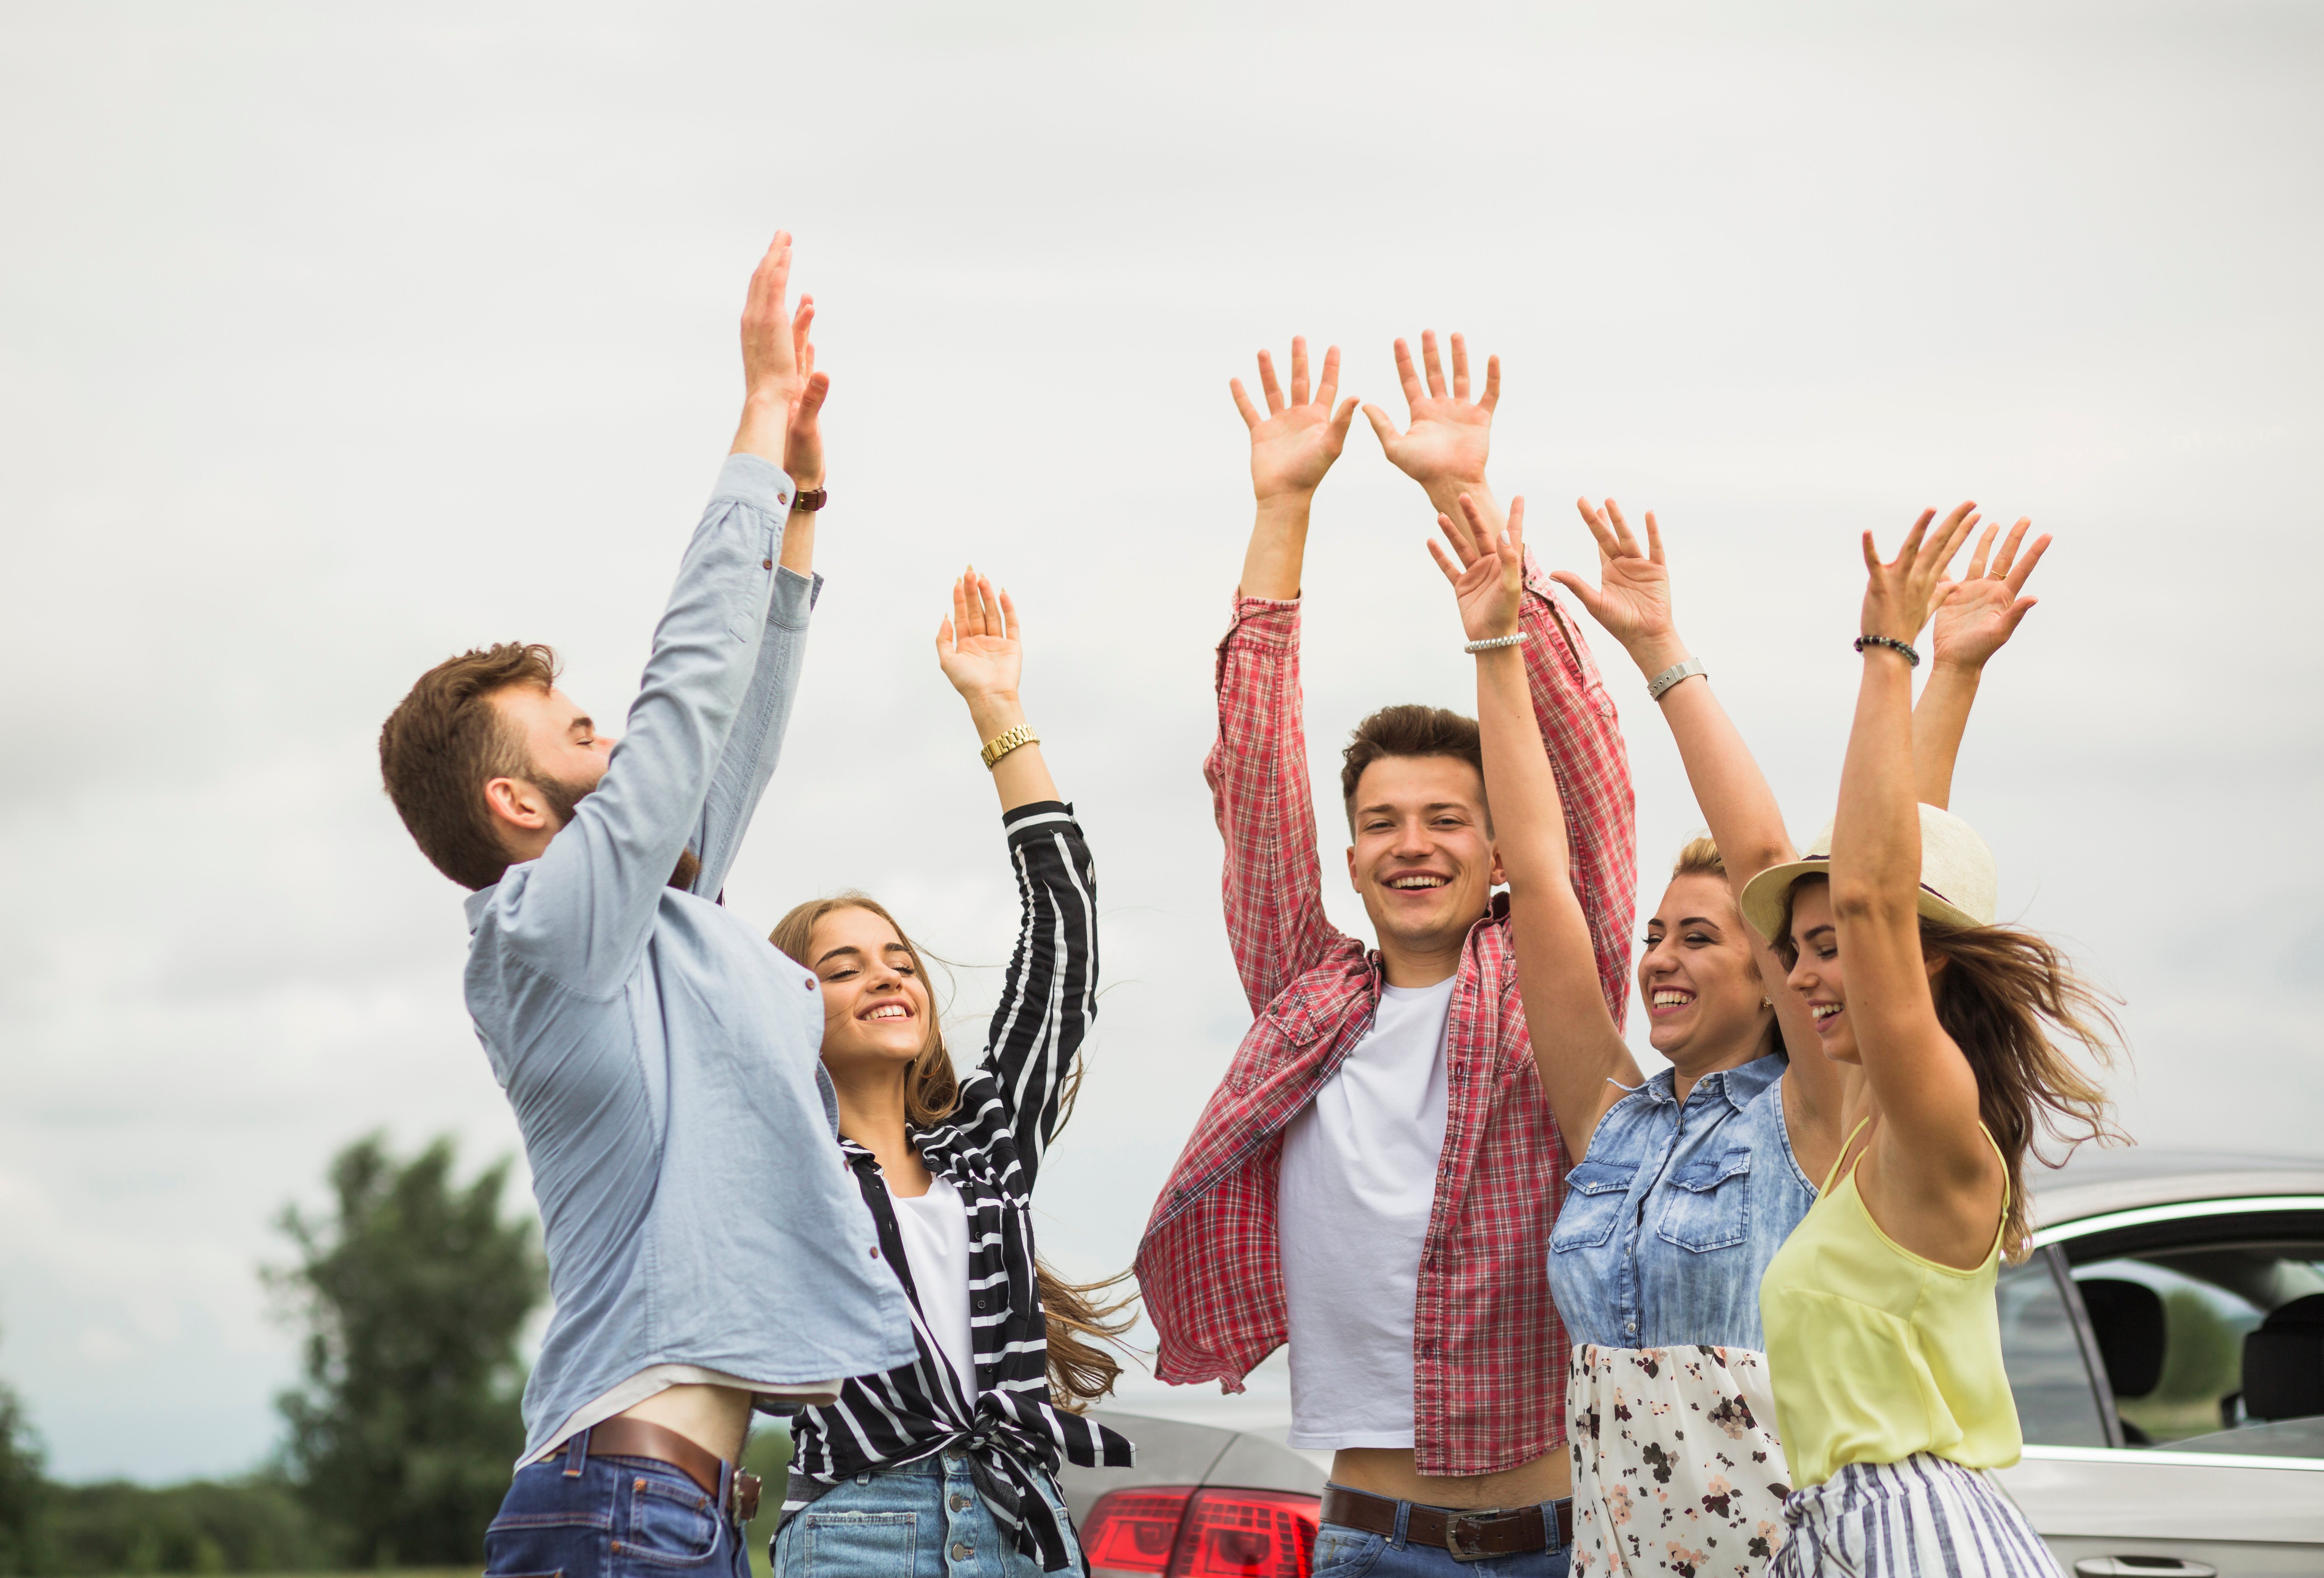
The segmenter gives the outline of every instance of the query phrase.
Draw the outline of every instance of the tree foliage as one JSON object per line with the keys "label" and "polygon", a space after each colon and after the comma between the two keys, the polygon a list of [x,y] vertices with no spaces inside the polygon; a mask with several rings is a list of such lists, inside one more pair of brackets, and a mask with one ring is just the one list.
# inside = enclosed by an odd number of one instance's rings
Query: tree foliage
{"label": "tree foliage", "polygon": [[42,1570],[41,1539],[44,1505],[43,1455],[15,1392],[0,1383],[0,1574],[25,1574]]}
{"label": "tree foliage", "polygon": [[441,1137],[408,1161],[396,1160],[377,1134],[350,1144],[330,1166],[335,1210],[318,1219],[286,1206],[277,1224],[298,1249],[297,1264],[268,1271],[269,1282],[306,1324],[305,1386],[277,1399],[290,1429],[286,1456],[290,1480],[316,1519],[341,1534],[343,1558],[363,1566],[474,1564],[521,1448],[520,1334],[546,1291],[545,1270],[531,1222],[504,1222],[500,1212],[510,1163],[495,1164],[463,1189],[453,1183],[454,1143]]}

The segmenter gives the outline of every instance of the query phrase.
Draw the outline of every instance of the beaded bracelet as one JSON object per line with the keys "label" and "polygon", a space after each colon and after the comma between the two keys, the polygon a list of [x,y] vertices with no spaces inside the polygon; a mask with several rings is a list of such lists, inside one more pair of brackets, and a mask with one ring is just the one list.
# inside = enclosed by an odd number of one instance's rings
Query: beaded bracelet
{"label": "beaded bracelet", "polygon": [[1854,648],[1860,655],[1868,647],[1884,647],[1894,650],[1904,657],[1911,667],[1916,667],[1921,660],[1920,655],[1914,647],[1902,640],[1880,635],[1867,634],[1858,637],[1853,643]]}
{"label": "beaded bracelet", "polygon": [[1526,638],[1525,632],[1521,629],[1508,635],[1470,641],[1464,644],[1463,651],[1471,655],[1505,648],[1524,643]]}

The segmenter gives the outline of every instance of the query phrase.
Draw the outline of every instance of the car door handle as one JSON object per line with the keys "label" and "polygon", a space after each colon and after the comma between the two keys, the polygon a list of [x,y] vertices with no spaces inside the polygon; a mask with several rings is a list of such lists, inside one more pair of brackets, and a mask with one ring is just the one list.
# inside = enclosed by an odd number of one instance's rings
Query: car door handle
{"label": "car door handle", "polygon": [[2078,1560],[2073,1566],[2078,1578],[2218,1578],[2218,1569],[2207,1564],[2167,1556],[2133,1555],[2129,1555],[2088,1557]]}

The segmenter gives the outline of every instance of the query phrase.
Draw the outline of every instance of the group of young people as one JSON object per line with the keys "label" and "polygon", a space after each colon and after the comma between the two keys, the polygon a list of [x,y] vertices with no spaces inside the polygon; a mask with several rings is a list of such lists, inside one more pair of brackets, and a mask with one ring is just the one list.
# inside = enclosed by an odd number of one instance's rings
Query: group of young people
{"label": "group of young people", "polygon": [[[1157,1202],[1134,1266],[1164,1381],[1227,1387],[1288,1345],[1295,1445],[1333,1452],[1314,1578],[1455,1573],[1973,1573],[2054,1574],[2041,1542],[1982,1474],[2019,1451],[1993,1298],[1998,1261],[2025,1240],[2024,1161],[2040,1128],[2072,1140],[2106,1132],[2104,1092],[2064,1047],[2106,1056],[2105,1007],[2040,937],[1996,923],[1993,857],[1944,805],[1980,672],[2033,604],[2022,589],[2048,543],[1987,527],[1956,579],[1976,515],[1923,516],[1888,560],[1866,535],[1861,687],[1834,821],[1804,853],[1675,625],[1658,525],[1582,502],[1600,575],[1542,574],[1485,477],[1499,362],[1474,399],[1465,344],[1396,346],[1409,420],[1364,407],[1388,459],[1425,491],[1444,541],[1431,546],[1478,673],[1477,716],[1394,704],[1364,719],[1342,757],[1349,874],[1376,934],[1370,946],[1327,922],[1298,674],[1301,569],[1314,496],[1352,427],[1333,348],[1316,375],[1295,340],[1287,390],[1261,353],[1262,404],[1232,385],[1250,433],[1257,517],[1216,672],[1220,734],[1204,766],[1224,843],[1226,928],[1255,1019]],[[524,1135],[556,1303],[525,1397],[526,1448],[487,1540],[487,1578],[746,1575],[758,1482],[737,1466],[753,1411],[788,1417],[795,1451],[772,1546],[778,1577],[1015,1578],[1086,1567],[1056,1476],[1063,1464],[1128,1466],[1134,1446],[1085,1412],[1112,1387],[1120,1307],[1053,1275],[1037,1256],[1029,1202],[1096,1006],[1095,866],[1019,700],[1022,636],[1013,602],[973,569],[956,580],[936,647],[996,786],[1022,918],[981,1059],[955,1067],[918,950],[891,913],[856,891],[798,904],[764,935],[723,904],[724,881],[772,775],[801,673],[825,484],[811,298],[789,303],[790,238],[779,233],[752,278],[742,324],[746,398],[732,452],[685,554],[620,746],[560,692],[549,648],[512,643],[466,652],[423,674],[382,729],[385,785],[422,852],[470,893],[467,1006]],[[1663,1071],[1644,1078],[1623,1039],[1636,904],[1632,788],[1615,708],[1558,583],[1631,656],[1671,729],[1710,832],[1682,850],[1635,968]]]}

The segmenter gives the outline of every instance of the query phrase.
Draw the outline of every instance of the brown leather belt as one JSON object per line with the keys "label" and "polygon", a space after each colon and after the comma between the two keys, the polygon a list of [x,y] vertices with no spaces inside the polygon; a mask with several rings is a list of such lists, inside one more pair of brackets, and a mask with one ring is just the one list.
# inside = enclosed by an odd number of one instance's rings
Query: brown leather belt
{"label": "brown leather belt", "polygon": [[[677,1431],[642,1420],[620,1417],[594,1426],[587,1433],[586,1455],[644,1458],[677,1468],[715,1501],[727,1465],[717,1456]],[[736,1467],[732,1474],[732,1490],[725,1510],[738,1522],[749,1522],[758,1512],[762,1483],[759,1477]],[[542,1458],[549,1462],[567,1449],[561,1445]]]}
{"label": "brown leather belt", "polygon": [[[1543,1509],[1538,1504],[1509,1509],[1444,1509],[1412,1503],[1406,1519],[1404,1537],[1407,1543],[1443,1548],[1457,1561],[1468,1562],[1492,1556],[1529,1553],[1551,1548]],[[1327,1484],[1322,1498],[1321,1521],[1394,1537],[1399,1500]],[[1554,1503],[1559,1548],[1570,1548],[1572,1541],[1572,1505],[1569,1499]]]}

